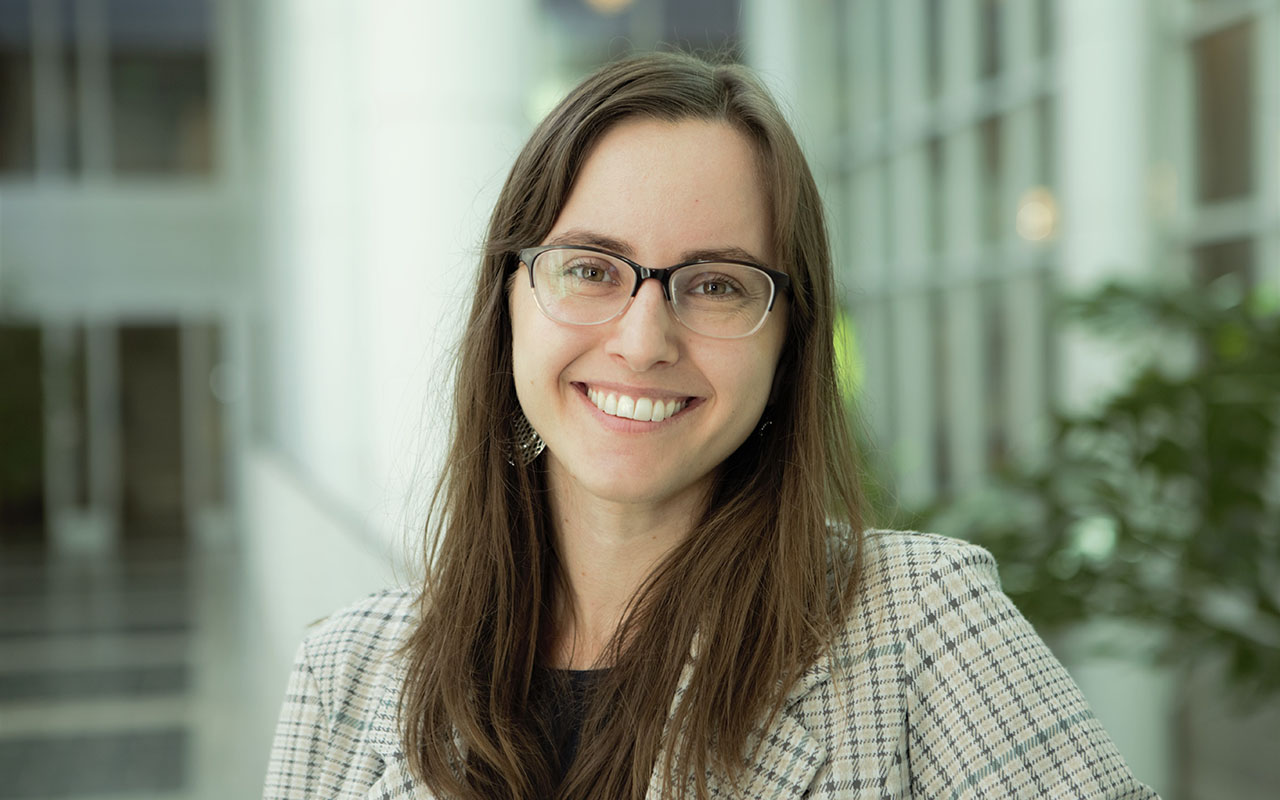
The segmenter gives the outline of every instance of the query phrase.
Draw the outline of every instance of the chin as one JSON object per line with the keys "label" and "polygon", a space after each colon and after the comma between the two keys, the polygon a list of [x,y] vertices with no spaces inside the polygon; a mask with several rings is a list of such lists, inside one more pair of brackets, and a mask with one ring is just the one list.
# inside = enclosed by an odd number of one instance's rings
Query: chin
{"label": "chin", "polygon": [[633,464],[624,459],[607,455],[605,458],[588,462],[579,469],[567,469],[562,473],[567,482],[585,495],[609,502],[624,504],[658,504],[678,498],[695,488],[705,485],[706,479],[666,474],[647,461],[643,464]]}
{"label": "chin", "polygon": [[597,497],[614,502],[626,504],[640,504],[660,502],[679,494],[680,490],[670,486],[645,484],[620,477],[616,480],[595,481],[584,485],[588,492]]}

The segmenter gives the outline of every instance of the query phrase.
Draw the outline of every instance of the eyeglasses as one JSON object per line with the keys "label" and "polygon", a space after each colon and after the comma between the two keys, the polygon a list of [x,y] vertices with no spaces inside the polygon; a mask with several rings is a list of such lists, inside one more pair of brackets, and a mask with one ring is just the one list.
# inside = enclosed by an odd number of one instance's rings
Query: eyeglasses
{"label": "eyeglasses", "polygon": [[789,275],[748,262],[729,260],[686,262],[662,269],[646,268],[624,257],[594,247],[582,245],[550,245],[519,250],[518,257],[529,269],[530,284],[538,306],[549,319],[568,325],[594,325],[609,322],[625,312],[645,279],[658,280],[677,320],[695,333],[723,339],[743,338],[757,332],[772,309],[779,290],[791,291]]}

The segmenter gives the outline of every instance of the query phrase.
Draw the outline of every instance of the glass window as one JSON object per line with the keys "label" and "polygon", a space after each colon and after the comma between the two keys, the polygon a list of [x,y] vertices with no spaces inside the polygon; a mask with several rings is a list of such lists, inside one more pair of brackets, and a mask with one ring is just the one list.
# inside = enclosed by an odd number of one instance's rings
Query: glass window
{"label": "glass window", "polygon": [[77,0],[60,0],[56,2],[33,6],[35,10],[42,17],[34,22],[48,27],[54,36],[55,61],[42,66],[54,71],[49,80],[54,91],[36,97],[37,116],[46,126],[43,130],[37,129],[37,139],[43,151],[38,159],[44,168],[72,174],[80,172],[82,161],[80,129],[80,70],[77,58]]}
{"label": "glass window", "polygon": [[113,170],[123,173],[208,173],[212,165],[212,125],[209,63],[211,18],[207,0],[107,0],[107,16],[110,57]]}
{"label": "glass window", "polygon": [[[79,173],[83,164],[82,151],[80,91],[80,72],[74,35],[69,30],[61,41],[58,56],[61,93],[50,97],[41,98],[41,102],[61,104],[57,112],[62,127],[54,132],[48,143],[51,148],[56,148],[58,168],[70,174]],[[71,17],[67,15],[66,20],[71,21]]]}
{"label": "glass window", "polygon": [[874,6],[878,33],[878,45],[876,49],[880,116],[886,120],[892,115],[894,103],[893,59],[890,44],[892,40],[892,30],[890,10],[887,0],[882,0]]}
{"label": "glass window", "polygon": [[[1243,298],[1245,292],[1254,286],[1256,281],[1253,240],[1239,239],[1200,246],[1192,250],[1193,280],[1196,285],[1204,288],[1210,297]],[[1226,353],[1221,349],[1225,342],[1214,340],[1199,341],[1199,353],[1202,360],[1213,361]]]}
{"label": "glass window", "polygon": [[44,467],[47,457],[45,435],[46,425],[43,346],[41,329],[31,324],[16,324],[16,320],[0,318],[0,374],[5,377],[0,383],[0,525],[6,544],[12,544],[21,533],[38,537],[45,528],[45,501]]}
{"label": "glass window", "polygon": [[696,51],[709,51],[730,54],[736,59],[741,56],[738,23],[741,16],[739,0],[717,0],[713,2],[665,2],[663,9],[663,42]]}
{"label": "glass window", "polygon": [[942,71],[944,38],[942,34],[941,0],[925,0],[925,45],[927,93],[930,98],[936,98],[942,93],[943,85]]}
{"label": "glass window", "polygon": [[1193,260],[1194,280],[1198,285],[1207,286],[1224,277],[1231,275],[1236,276],[1242,283],[1241,288],[1253,287],[1256,281],[1253,254],[1253,241],[1246,239],[1240,239],[1201,246],[1193,250]]}
{"label": "glass window", "polygon": [[1036,137],[1037,141],[1036,166],[1037,173],[1033,178],[1040,184],[1046,186],[1055,186],[1057,178],[1055,164],[1057,152],[1056,140],[1057,136],[1056,125],[1057,124],[1055,107],[1052,99],[1047,96],[1036,101],[1035,117]]}
{"label": "glass window", "polygon": [[931,373],[933,381],[933,426],[932,435],[933,475],[934,491],[940,495],[945,495],[950,491],[952,482],[948,408],[950,396],[948,339],[946,327],[947,321],[947,305],[944,290],[934,290],[929,297],[929,323],[931,327]]}
{"label": "glass window", "polygon": [[985,395],[987,466],[989,470],[997,470],[1006,463],[1008,455],[1008,440],[1007,431],[1009,412],[1008,364],[1005,305],[1003,293],[1004,285],[1000,283],[989,283],[983,287],[981,296],[984,345],[984,391]]}
{"label": "glass window", "polygon": [[118,331],[121,427],[120,432],[122,513],[129,531],[129,522],[168,521],[180,516],[184,506],[184,485],[187,479],[182,455],[183,435],[181,412],[181,349],[177,324],[155,323],[122,326]]}
{"label": "glass window", "polygon": [[[61,173],[78,170],[80,159],[79,139],[76,135],[78,119],[75,7],[73,0],[57,0],[34,6],[26,0],[0,0],[0,173],[31,174],[38,168]],[[51,41],[53,51],[38,66],[45,71],[42,95],[36,95],[37,55],[33,43],[37,28]]]}
{"label": "glass window", "polygon": [[28,0],[0,0],[0,173],[31,173],[35,167],[33,86],[31,42],[31,21]]}
{"label": "glass window", "polygon": [[848,11],[844,36],[838,38],[837,45],[844,53],[843,61],[847,66],[846,82],[849,88],[850,125],[856,131],[880,119],[884,108],[883,95],[886,90],[883,61],[880,52],[883,48],[880,8],[878,4],[862,3],[843,7]]}
{"label": "glass window", "polygon": [[945,222],[944,218],[945,208],[944,166],[945,150],[941,136],[928,139],[927,148],[928,186],[927,192],[928,199],[929,251],[935,255],[943,252],[945,240]]}
{"label": "glass window", "polygon": [[1036,19],[1036,44],[1038,52],[1042,54],[1052,53],[1055,44],[1054,40],[1056,35],[1056,21],[1055,17],[1057,10],[1055,0],[1037,0],[1035,9]]}
{"label": "glass window", "polygon": [[1003,10],[1004,0],[981,0],[981,15],[979,21],[979,78],[993,78],[1002,70]]}
{"label": "glass window", "polygon": [[1002,118],[992,117],[983,122],[980,129],[982,178],[983,184],[982,232],[984,241],[991,243],[999,240],[1007,226],[1001,201],[1002,187],[1001,155],[1002,141]]}
{"label": "glass window", "polygon": [[1040,397],[1045,404],[1043,410],[1047,415],[1051,414],[1055,403],[1054,399],[1061,397],[1059,374],[1059,345],[1052,313],[1047,313],[1055,308],[1059,298],[1059,289],[1055,281],[1055,275],[1049,268],[1037,271],[1037,306],[1040,311],[1040,328],[1036,333],[1040,336],[1041,368],[1039,374],[1035,376],[1039,383]]}
{"label": "glass window", "polygon": [[1253,189],[1253,50],[1254,30],[1252,22],[1244,22],[1207,35],[1196,41],[1192,48],[1195,78],[1195,115],[1198,173],[1197,196],[1201,203],[1248,195]]}

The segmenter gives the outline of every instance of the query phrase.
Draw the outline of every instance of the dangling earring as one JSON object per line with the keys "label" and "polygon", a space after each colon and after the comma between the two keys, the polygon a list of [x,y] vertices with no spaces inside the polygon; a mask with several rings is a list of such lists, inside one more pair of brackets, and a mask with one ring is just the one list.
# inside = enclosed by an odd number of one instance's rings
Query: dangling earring
{"label": "dangling earring", "polygon": [[767,418],[761,422],[756,431],[756,435],[760,438],[764,438],[766,430],[773,424],[773,420]]}
{"label": "dangling earring", "polygon": [[545,450],[545,442],[533,427],[524,414],[520,412],[513,423],[514,439],[508,461],[513,466],[519,465],[525,466],[533,462]]}

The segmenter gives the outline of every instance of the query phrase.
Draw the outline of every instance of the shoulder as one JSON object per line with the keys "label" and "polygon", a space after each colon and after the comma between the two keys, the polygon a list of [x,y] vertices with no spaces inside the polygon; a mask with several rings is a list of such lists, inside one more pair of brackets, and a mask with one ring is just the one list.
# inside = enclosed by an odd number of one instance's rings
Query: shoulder
{"label": "shoulder", "polygon": [[854,629],[874,618],[884,622],[886,617],[901,624],[925,613],[929,605],[946,600],[938,591],[945,588],[951,593],[982,589],[999,591],[1000,584],[995,560],[985,549],[961,540],[934,534],[906,531],[872,530],[864,534],[861,568],[857,577],[860,583],[859,600],[850,624]]}
{"label": "shoulder", "polygon": [[367,596],[309,625],[306,641],[315,644],[325,643],[337,646],[355,643],[377,644],[402,637],[413,622],[416,615],[414,594],[402,589],[387,589]]}
{"label": "shoulder", "polygon": [[954,609],[977,594],[1002,594],[995,559],[984,549],[964,541],[940,535],[910,531],[868,530],[861,535],[860,559],[853,560],[851,547],[845,552],[846,576],[858,585],[843,625],[837,631],[829,652],[832,661],[815,665],[821,670],[831,665],[845,665],[836,673],[863,670],[877,664],[900,671],[914,634],[925,627],[947,625],[943,609]]}
{"label": "shoulder", "polygon": [[864,533],[864,548],[863,575],[864,581],[885,581],[893,583],[905,580],[915,581],[936,578],[941,573],[959,572],[979,579],[995,575],[995,561],[988,551],[965,541],[936,534],[908,531],[872,530]]}
{"label": "shoulder", "polygon": [[933,647],[953,648],[960,640],[1020,638],[1040,642],[1031,627],[1002,592],[996,561],[986,549],[961,540],[928,533],[878,530],[864,534],[857,599],[835,644],[837,658],[850,666],[878,653],[891,656],[900,669],[910,667],[913,658],[933,661]]}
{"label": "shoulder", "polygon": [[824,657],[812,664],[806,685],[818,684],[830,676],[845,681],[874,672],[878,681],[905,682],[921,641],[953,627],[972,628],[971,607],[975,600],[998,597],[1004,604],[996,617],[1005,616],[1012,607],[1002,593],[995,560],[987,550],[959,539],[915,531],[869,530],[861,534],[857,559],[847,534],[836,539],[842,554],[833,559],[847,580],[855,581],[856,589],[842,625],[835,632]]}
{"label": "shoulder", "polygon": [[1001,591],[995,560],[987,550],[965,541],[931,533],[875,529],[864,531],[855,543],[846,530],[833,530],[833,574],[856,582],[853,604],[848,608],[844,626],[837,632],[832,653],[838,661],[858,661],[869,649],[886,646],[901,647],[903,633],[928,616],[929,605],[948,602],[937,594],[942,586],[964,594],[977,589]]}
{"label": "shoulder", "polygon": [[[1001,590],[994,558],[984,549],[959,540],[916,532],[872,531],[864,535],[859,595],[834,646],[828,671],[795,707],[807,728],[834,753],[828,787],[856,784],[898,788],[919,796],[985,797],[992,796],[1154,797],[1150,791],[1136,782],[1065,669]],[[844,716],[829,709],[846,709]]]}
{"label": "shoulder", "polygon": [[309,628],[300,648],[299,665],[310,672],[326,708],[332,711],[349,707],[353,704],[374,699],[380,687],[395,679],[399,663],[398,652],[413,629],[417,617],[415,595],[403,590],[385,590],[371,595],[342,609],[315,623]]}

